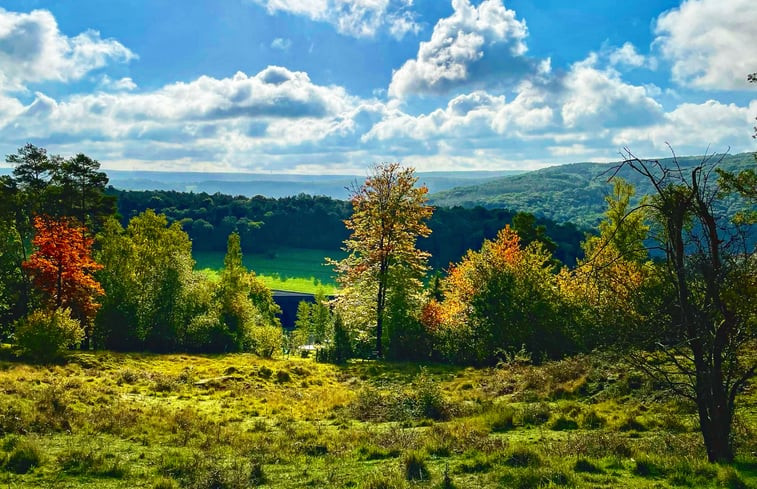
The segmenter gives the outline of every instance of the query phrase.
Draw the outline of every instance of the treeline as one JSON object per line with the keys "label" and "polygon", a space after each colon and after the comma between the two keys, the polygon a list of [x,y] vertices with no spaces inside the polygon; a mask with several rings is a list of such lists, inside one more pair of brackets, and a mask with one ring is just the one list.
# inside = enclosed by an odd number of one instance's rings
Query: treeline
{"label": "treeline", "polygon": [[[167,216],[170,222],[177,221],[190,236],[196,251],[219,251],[225,249],[225,237],[234,232],[240,233],[244,253],[274,252],[279,247],[338,250],[349,234],[343,223],[352,213],[351,202],[336,200],[328,197],[304,195],[274,199],[260,196],[250,198],[220,194],[193,193],[170,191],[132,191],[118,190],[111,187],[106,192],[117,199],[119,212],[124,224],[132,217],[149,209]],[[432,254],[428,265],[437,270],[443,270],[452,262],[459,260],[469,249],[478,249],[486,239],[493,239],[505,225],[512,224],[517,212],[501,209],[438,207],[428,223],[432,232],[428,237],[418,239],[419,248]],[[570,224],[559,224],[545,219],[534,219],[535,226],[543,228],[545,237],[554,243],[554,258],[571,267],[582,254],[580,244],[587,231]]]}
{"label": "treeline", "polygon": [[277,316],[279,310],[266,286],[243,266],[239,234],[226,234],[227,252],[223,268],[217,278],[194,271],[191,240],[178,222],[169,223],[166,217],[149,210],[131,217],[125,227],[116,218],[115,198],[105,193],[108,177],[99,170],[99,162],[80,154],[66,160],[29,144],[6,159],[15,166],[13,174],[0,179],[0,328],[0,333],[28,356],[48,360],[72,346],[123,350],[227,352],[249,350],[268,357],[281,350],[283,335]]}

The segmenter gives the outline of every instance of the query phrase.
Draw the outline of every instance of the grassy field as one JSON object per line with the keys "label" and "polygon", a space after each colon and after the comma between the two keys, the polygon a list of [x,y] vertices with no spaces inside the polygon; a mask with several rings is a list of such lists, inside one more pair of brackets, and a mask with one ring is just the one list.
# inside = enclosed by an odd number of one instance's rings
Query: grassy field
{"label": "grassy field", "polygon": [[248,354],[218,356],[74,353],[65,365],[35,366],[13,361],[6,349],[0,367],[0,486],[12,488],[50,487],[147,488],[243,488],[247,487],[422,488],[566,487],[589,488],[755,487],[757,481],[756,393],[748,390],[735,424],[739,458],[733,466],[707,465],[692,406],[666,397],[630,368],[598,356],[574,358],[541,366],[509,365],[488,369],[359,361],[340,368],[299,358],[264,360]]}
{"label": "grassy field", "polygon": [[[326,256],[336,259],[344,258],[344,253],[340,250],[321,250],[286,248],[282,248],[271,254],[245,254],[243,258],[244,264],[258,275],[269,288],[299,292],[313,293],[320,287],[328,294],[333,294],[336,289],[332,268],[324,264]],[[225,253],[221,252],[193,252],[197,269],[218,270],[222,268]]]}

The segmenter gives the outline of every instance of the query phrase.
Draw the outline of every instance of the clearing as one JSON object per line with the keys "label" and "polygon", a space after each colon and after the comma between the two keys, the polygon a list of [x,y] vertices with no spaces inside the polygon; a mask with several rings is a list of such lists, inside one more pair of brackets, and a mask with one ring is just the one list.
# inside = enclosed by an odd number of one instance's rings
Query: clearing
{"label": "clearing", "polygon": [[268,487],[403,488],[574,487],[583,488],[753,487],[757,482],[757,443],[755,419],[757,396],[752,389],[743,397],[735,429],[739,458],[732,467],[707,464],[692,405],[668,398],[632,369],[604,356],[583,356],[537,366],[514,364],[482,369],[356,360],[344,367],[321,364],[302,358],[262,359],[249,354],[224,355],[73,353],[66,364],[35,366],[13,360],[7,348],[1,349],[0,374],[0,482],[3,487],[221,488]]}

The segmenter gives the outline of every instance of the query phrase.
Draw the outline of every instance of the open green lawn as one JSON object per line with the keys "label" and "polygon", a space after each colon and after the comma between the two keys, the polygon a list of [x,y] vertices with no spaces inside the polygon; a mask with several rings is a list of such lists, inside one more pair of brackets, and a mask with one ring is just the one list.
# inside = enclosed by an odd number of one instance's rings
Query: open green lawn
{"label": "open green lawn", "polygon": [[220,355],[73,353],[65,365],[34,366],[13,360],[7,348],[0,354],[0,450],[0,487],[121,488],[293,488],[316,487],[351,488],[517,488],[558,487],[594,488],[755,487],[757,481],[756,392],[747,390],[737,417],[738,462],[730,467],[706,464],[693,406],[669,399],[630,368],[598,356],[580,357],[539,366],[511,365],[483,369],[361,361],[338,367],[299,358],[261,359],[249,354]]}
{"label": "open green lawn", "polygon": [[[344,257],[342,250],[321,250],[286,248],[282,248],[273,253],[267,254],[245,254],[243,258],[244,264],[258,275],[268,287],[274,289],[313,293],[320,287],[324,289],[326,294],[333,294],[336,289],[332,268],[324,264],[327,256],[338,260]],[[196,269],[204,269],[219,270],[223,268],[224,252],[194,252],[193,256],[196,261]]]}

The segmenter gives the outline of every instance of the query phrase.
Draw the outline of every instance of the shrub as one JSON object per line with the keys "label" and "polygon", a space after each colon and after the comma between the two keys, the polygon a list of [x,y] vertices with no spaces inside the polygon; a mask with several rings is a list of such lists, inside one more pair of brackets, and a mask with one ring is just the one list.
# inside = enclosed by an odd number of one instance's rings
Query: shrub
{"label": "shrub", "polygon": [[603,471],[590,461],[583,458],[579,458],[574,465],[573,469],[575,472],[592,473],[600,473]]}
{"label": "shrub", "polygon": [[617,429],[624,432],[629,431],[635,431],[639,432],[646,431],[647,427],[639,420],[634,416],[627,416],[619,425]]}
{"label": "shrub", "polygon": [[466,454],[466,460],[462,461],[457,468],[457,472],[469,474],[474,473],[481,473],[489,471],[492,467],[492,463],[490,458],[475,450]]}
{"label": "shrub", "polygon": [[265,325],[252,327],[250,331],[251,348],[253,352],[264,358],[271,358],[281,350],[283,342],[283,335],[282,328],[278,326]]}
{"label": "shrub", "polygon": [[541,465],[541,459],[539,454],[527,448],[519,447],[511,451],[505,462],[505,464],[511,467],[537,467]]}
{"label": "shrub", "polygon": [[586,429],[597,429],[602,427],[606,422],[605,418],[599,415],[594,409],[591,409],[587,412],[583,413],[579,418],[579,427]]}
{"label": "shrub", "polygon": [[41,450],[36,443],[28,439],[24,439],[16,443],[15,447],[4,464],[6,469],[17,474],[26,474],[34,468],[42,465],[43,457]]}
{"label": "shrub", "polygon": [[633,472],[636,475],[643,477],[655,477],[661,474],[663,468],[660,467],[651,460],[647,458],[643,458],[635,461]]}
{"label": "shrub", "polygon": [[66,308],[52,311],[36,310],[17,323],[15,335],[16,342],[21,351],[34,359],[42,361],[54,360],[63,354],[68,348],[78,345],[84,337],[84,331],[78,320],[71,318],[70,309]]}
{"label": "shrub", "polygon": [[526,489],[561,486],[569,486],[573,484],[568,474],[559,469],[545,468],[537,468],[529,467],[526,468],[508,471],[501,479],[502,487],[506,487],[514,489]]}
{"label": "shrub", "polygon": [[487,424],[490,428],[492,432],[503,432],[514,428],[514,420],[515,412],[513,408],[500,403],[494,406],[493,409],[485,414],[484,419]]}
{"label": "shrub", "polygon": [[578,428],[578,423],[574,420],[568,418],[562,415],[553,418],[549,425],[550,430],[559,431],[574,430]]}
{"label": "shrub", "polygon": [[415,406],[416,416],[438,420],[446,419],[449,410],[438,384],[427,373],[424,368],[413,383],[415,395]]}
{"label": "shrub", "polygon": [[401,464],[406,480],[410,481],[421,480],[430,480],[430,473],[426,463],[425,457],[422,453],[415,451],[411,451],[405,453],[401,460]]}
{"label": "shrub", "polygon": [[529,425],[536,426],[546,423],[549,419],[551,414],[551,410],[549,405],[545,403],[539,403],[537,404],[528,404],[522,407],[516,415],[515,420],[516,423],[523,426]]}

